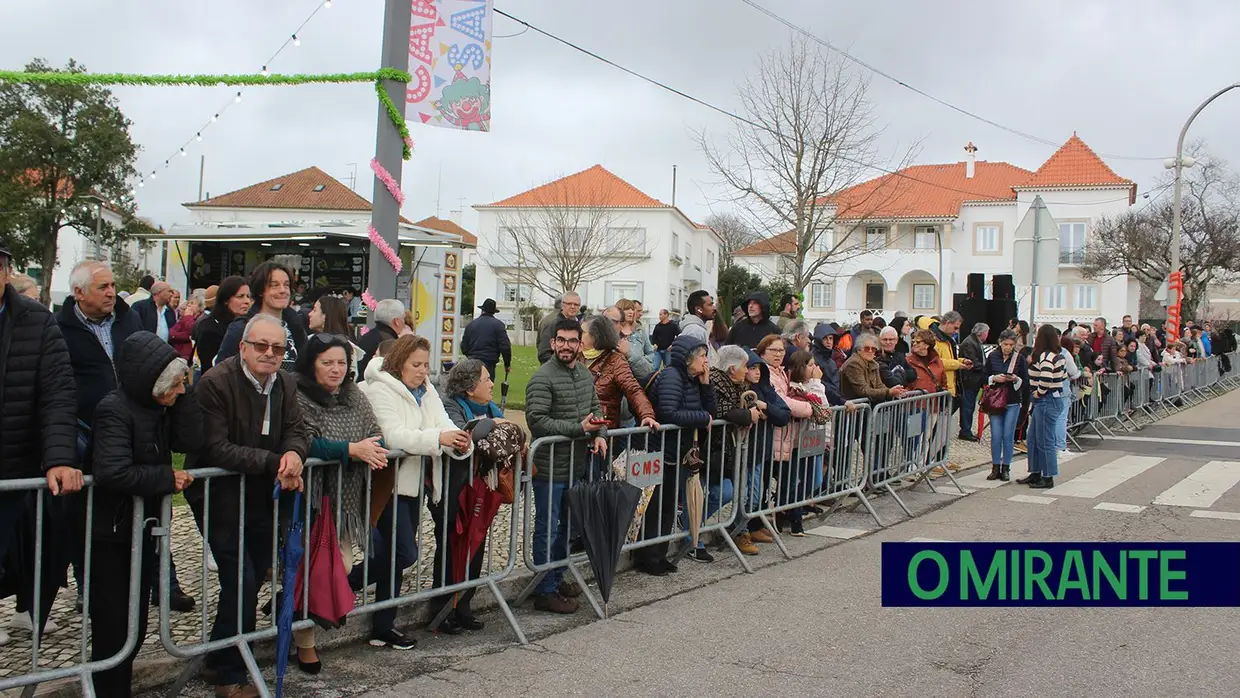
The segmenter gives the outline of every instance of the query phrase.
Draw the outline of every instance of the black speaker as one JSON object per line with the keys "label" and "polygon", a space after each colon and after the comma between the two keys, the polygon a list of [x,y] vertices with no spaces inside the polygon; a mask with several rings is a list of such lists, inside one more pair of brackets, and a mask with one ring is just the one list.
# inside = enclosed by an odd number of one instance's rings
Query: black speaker
{"label": "black speaker", "polygon": [[984,299],[985,295],[985,275],[981,273],[970,273],[967,277],[967,290],[966,294],[968,298],[975,299]]}
{"label": "black speaker", "polygon": [[993,300],[1000,301],[1014,301],[1016,298],[1012,275],[996,275],[992,277],[993,293]]}
{"label": "black speaker", "polygon": [[956,304],[955,310],[961,314],[962,318],[960,333],[962,339],[968,336],[975,324],[979,322],[986,322],[986,315],[987,301],[982,297],[974,298],[966,297]]}
{"label": "black speaker", "polygon": [[1007,329],[1011,320],[1017,317],[1018,309],[1016,300],[994,300],[989,302],[985,322],[990,326],[991,330],[988,343],[997,343],[999,335],[1003,330]]}

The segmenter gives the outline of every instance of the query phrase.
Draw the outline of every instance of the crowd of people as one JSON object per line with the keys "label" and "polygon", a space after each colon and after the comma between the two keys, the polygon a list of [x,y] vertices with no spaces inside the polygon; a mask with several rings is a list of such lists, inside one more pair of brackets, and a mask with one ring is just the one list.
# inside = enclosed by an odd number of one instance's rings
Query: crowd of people
{"label": "crowd of people", "polygon": [[[273,577],[274,485],[287,493],[311,488],[330,508],[311,500],[312,517],[339,517],[338,538],[350,585],[360,591],[367,568],[379,602],[399,595],[402,573],[418,560],[422,512],[432,518],[435,540],[434,586],[448,586],[481,574],[481,548],[463,572],[449,566],[461,492],[475,478],[476,419],[505,420],[492,398],[499,363],[511,366],[512,349],[493,299],[464,331],[463,358],[435,385],[429,347],[398,300],[382,300],[369,312],[374,328],[355,333],[356,294],[305,294],[291,270],[272,260],[182,299],[166,282],[150,279],[122,299],[108,263],[83,261],[70,274],[72,297],[54,314],[14,284],[8,251],[0,249],[0,478],[43,478],[56,506],[46,506],[43,532],[69,544],[43,547],[40,593],[27,555],[36,509],[31,492],[0,492],[0,554],[5,588],[12,588],[33,632],[50,632],[47,615],[72,566],[79,591],[89,588],[92,658],[107,659],[123,649],[128,623],[132,530],[140,529],[139,638],[146,634],[147,603],[158,598],[154,519],[163,498],[182,491],[204,540],[220,585],[212,641],[255,630],[259,589]],[[525,389],[529,436],[572,438],[569,445],[532,454],[533,560],[539,564],[564,559],[575,544],[565,497],[574,483],[609,472],[610,430],[646,426],[645,448],[663,450],[661,490],[644,513],[644,537],[664,539],[636,549],[636,569],[660,577],[678,571],[665,538],[684,524],[686,480],[704,474],[705,517],[731,502],[750,512],[763,508],[767,481],[777,479],[775,528],[803,536],[806,493],[820,492],[830,474],[825,460],[800,458],[795,430],[800,423],[829,421],[828,410],[864,397],[872,406],[917,391],[949,394],[962,439],[977,440],[971,429],[978,404],[991,416],[992,478],[1006,479],[1023,428],[1032,487],[1053,487],[1066,434],[1065,414],[1078,381],[1095,373],[1187,361],[1235,348],[1233,335],[1192,328],[1184,341],[1172,342],[1129,319],[1113,334],[1101,318],[1088,330],[1041,325],[1029,342],[1029,328],[1015,321],[988,354],[982,345],[991,329],[979,323],[962,339],[960,313],[883,319],[866,310],[853,327],[804,321],[797,297],[783,297],[773,319],[769,296],[755,291],[725,311],[707,291],[695,291],[678,323],[664,310],[648,332],[641,303],[625,300],[583,319],[579,294],[565,293],[538,332],[538,367]],[[206,665],[219,697],[254,696],[242,657],[235,647],[211,652]],[[534,609],[563,614],[576,612],[581,589],[556,567],[542,578],[533,595]],[[395,607],[373,613],[370,645],[405,650],[417,644],[397,628]],[[451,635],[483,628],[465,593],[431,602],[452,605],[438,631]],[[98,696],[129,696],[137,644],[121,664],[93,676]],[[730,534],[741,553],[754,556],[776,536],[759,517]],[[323,670],[313,629],[295,633],[296,663],[307,674]],[[168,596],[172,610],[189,610],[196,601],[181,592],[172,568]],[[212,466],[238,475],[214,480],[210,493],[189,472]],[[84,474],[94,476],[93,517],[87,527]],[[747,486],[739,492],[721,463],[739,463]],[[701,541],[685,557],[704,564],[714,559]],[[82,578],[88,548],[96,561],[88,584]],[[307,458],[339,463],[305,472]],[[173,468],[173,453],[185,454],[185,469]],[[370,560],[352,565],[368,549]]]}

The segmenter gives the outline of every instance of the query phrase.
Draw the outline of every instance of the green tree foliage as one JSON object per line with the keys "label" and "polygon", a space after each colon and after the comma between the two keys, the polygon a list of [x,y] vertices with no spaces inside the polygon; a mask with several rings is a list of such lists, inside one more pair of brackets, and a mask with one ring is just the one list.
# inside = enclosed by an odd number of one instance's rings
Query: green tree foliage
{"label": "green tree foliage", "polygon": [[474,316],[476,309],[475,298],[476,266],[473,264],[469,264],[462,267],[461,278],[461,291],[460,310],[462,316]]}
{"label": "green tree foliage", "polygon": [[[129,136],[130,121],[123,115],[110,91],[93,85],[40,83],[32,84],[0,82],[0,236],[10,247],[18,264],[39,264],[43,270],[42,296],[45,303],[50,300],[51,279],[56,264],[59,233],[66,227],[77,228],[109,247],[147,226],[134,218],[132,206],[125,203],[130,181],[134,178],[137,147]],[[26,66],[26,72],[85,73],[85,68],[71,59],[62,71],[57,71],[40,58]],[[120,212],[124,223],[118,226],[99,220],[100,203]]]}

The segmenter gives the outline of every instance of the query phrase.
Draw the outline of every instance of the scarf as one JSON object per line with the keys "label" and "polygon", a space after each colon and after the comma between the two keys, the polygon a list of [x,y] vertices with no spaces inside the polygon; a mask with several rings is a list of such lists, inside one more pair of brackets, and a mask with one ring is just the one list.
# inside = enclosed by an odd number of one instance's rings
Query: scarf
{"label": "scarf", "polygon": [[[298,390],[297,397],[312,438],[321,438],[352,443],[382,434],[369,403],[357,385],[349,381],[344,382],[337,393],[329,393],[308,376],[298,375]],[[318,514],[321,507],[321,497],[326,494],[340,513],[339,537],[361,545],[369,534],[369,522],[367,518],[366,473],[369,467],[351,460],[346,466],[334,465],[316,467],[313,472],[311,485],[313,494],[311,508]]]}
{"label": "scarf", "polygon": [[597,349],[583,349],[582,353],[587,362],[593,363],[598,358],[604,354],[603,350]]}

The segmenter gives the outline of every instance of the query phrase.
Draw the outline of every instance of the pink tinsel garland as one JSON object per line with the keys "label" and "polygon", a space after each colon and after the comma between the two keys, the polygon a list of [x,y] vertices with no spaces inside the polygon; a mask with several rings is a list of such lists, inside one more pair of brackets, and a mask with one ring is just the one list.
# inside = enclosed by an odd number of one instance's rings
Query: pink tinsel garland
{"label": "pink tinsel garland", "polygon": [[400,206],[403,206],[405,195],[390,173],[376,158],[371,159],[370,166],[375,175],[384,185]]}
{"label": "pink tinsel garland", "polygon": [[376,300],[367,288],[362,295],[362,301],[370,311],[374,310],[377,304]]}
{"label": "pink tinsel garland", "polygon": [[380,252],[398,274],[402,271],[402,261],[399,255],[381,235],[375,230],[373,226],[368,226],[368,235],[371,242]]}

